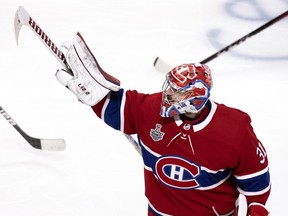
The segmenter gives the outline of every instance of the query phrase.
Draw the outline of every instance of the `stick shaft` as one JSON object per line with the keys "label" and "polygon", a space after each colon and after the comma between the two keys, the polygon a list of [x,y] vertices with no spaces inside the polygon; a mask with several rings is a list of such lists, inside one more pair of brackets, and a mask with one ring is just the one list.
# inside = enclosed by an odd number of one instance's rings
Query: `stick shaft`
{"label": "stick shaft", "polygon": [[288,15],[288,9],[287,11],[274,18],[268,22],[251,32],[247,34],[230,44],[225,47],[219,51],[210,56],[205,59],[199,62],[203,64],[204,64],[212,60],[217,57],[224,52],[225,52],[229,51],[232,47],[236,46],[243,42],[248,38],[253,36],[267,28],[285,17]]}
{"label": "stick shaft", "polygon": [[[22,26],[25,25],[29,26],[29,27],[35,34],[38,38],[46,47],[60,63],[66,70],[68,72],[73,76],[73,75],[72,71],[68,69],[67,62],[65,56],[50,38],[36,22],[21,5],[17,10],[14,22],[16,40],[18,44],[18,42],[19,34]],[[129,141],[136,149],[139,154],[141,154],[140,147],[136,140],[130,135],[124,134],[125,136]]]}

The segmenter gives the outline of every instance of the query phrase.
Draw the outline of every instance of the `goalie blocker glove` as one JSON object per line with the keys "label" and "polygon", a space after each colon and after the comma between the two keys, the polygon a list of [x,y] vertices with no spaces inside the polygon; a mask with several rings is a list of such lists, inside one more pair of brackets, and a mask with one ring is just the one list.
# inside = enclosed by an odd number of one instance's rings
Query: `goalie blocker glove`
{"label": "goalie blocker glove", "polygon": [[[120,81],[107,73],[101,68],[97,61],[82,37],[78,31],[71,44],[66,43],[61,45],[61,50],[64,54],[66,58],[67,62],[67,68],[63,69],[57,70],[56,75],[57,80],[66,87],[74,93],[81,102],[87,105],[92,106],[96,105],[100,101],[111,91],[118,91],[120,88]],[[72,70],[73,75],[71,75],[69,70]]]}

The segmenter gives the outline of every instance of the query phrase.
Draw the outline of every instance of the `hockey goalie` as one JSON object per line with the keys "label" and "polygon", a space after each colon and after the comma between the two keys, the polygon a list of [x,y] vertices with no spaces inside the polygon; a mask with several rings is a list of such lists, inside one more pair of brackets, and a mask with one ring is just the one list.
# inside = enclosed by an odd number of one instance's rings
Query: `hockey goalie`
{"label": "hockey goalie", "polygon": [[137,134],[144,165],[145,187],[145,194],[148,200],[148,216],[168,215],[179,216],[237,216],[239,194],[243,194],[247,201],[247,216],[266,216],[270,214],[265,206],[270,193],[271,187],[267,153],[263,145],[254,132],[251,123],[251,119],[247,113],[214,101],[209,97],[213,85],[211,72],[208,66],[197,63],[182,64],[172,69],[166,76],[161,92],[146,94],[140,93],[136,90],[125,90],[120,87],[120,81],[107,73],[102,69],[91,52],[80,33],[77,33],[71,44],[65,44],[62,48],[73,76],[64,69],[59,70],[55,73],[58,81],[74,93],[81,102],[90,106],[97,116],[103,120],[109,126],[126,134]]}

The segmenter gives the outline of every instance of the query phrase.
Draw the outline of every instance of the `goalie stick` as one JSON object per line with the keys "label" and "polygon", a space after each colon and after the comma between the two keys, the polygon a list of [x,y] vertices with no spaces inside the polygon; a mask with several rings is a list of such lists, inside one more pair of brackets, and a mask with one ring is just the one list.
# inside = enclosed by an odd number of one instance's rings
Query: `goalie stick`
{"label": "goalie stick", "polygon": [[0,112],[9,123],[14,127],[29,144],[34,148],[42,150],[53,151],[61,151],[65,150],[65,145],[66,147],[65,140],[63,139],[49,139],[37,138],[29,136],[29,135],[22,130],[19,126],[5,110],[0,106]]}
{"label": "goalie stick", "polygon": [[[253,31],[243,36],[237,40],[218,51],[200,62],[202,64],[204,64],[214,59],[220,55],[225,52],[227,52],[232,48],[236,46],[245,41],[249,38],[253,36],[272,25],[282,19],[288,16],[288,10],[274,18],[256,29]],[[165,73],[169,72],[172,68],[171,66],[167,64],[164,60],[159,57],[155,57],[157,58],[154,61],[154,67],[159,71]]]}
{"label": "goalie stick", "polygon": [[[72,72],[67,65],[67,62],[65,56],[55,44],[48,36],[43,30],[28,13],[21,5],[17,10],[15,15],[14,24],[15,35],[17,44],[18,44],[18,40],[20,31],[22,26],[25,25],[29,27],[34,33],[38,38],[46,47],[60,63],[65,69],[67,71],[73,76]],[[142,155],[141,150],[139,145],[135,139],[130,135],[128,135],[124,133],[125,136],[134,147],[139,154]]]}

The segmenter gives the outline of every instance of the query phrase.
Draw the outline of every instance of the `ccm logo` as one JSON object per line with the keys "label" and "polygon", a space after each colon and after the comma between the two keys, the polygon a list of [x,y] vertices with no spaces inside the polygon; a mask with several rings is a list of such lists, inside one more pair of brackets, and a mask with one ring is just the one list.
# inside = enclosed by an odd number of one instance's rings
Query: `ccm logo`
{"label": "ccm logo", "polygon": [[192,189],[200,186],[195,177],[200,174],[200,167],[195,164],[182,158],[171,156],[167,156],[160,158],[156,163],[155,168],[156,174],[160,180],[162,182],[166,185],[167,185],[174,188],[183,189]]}

